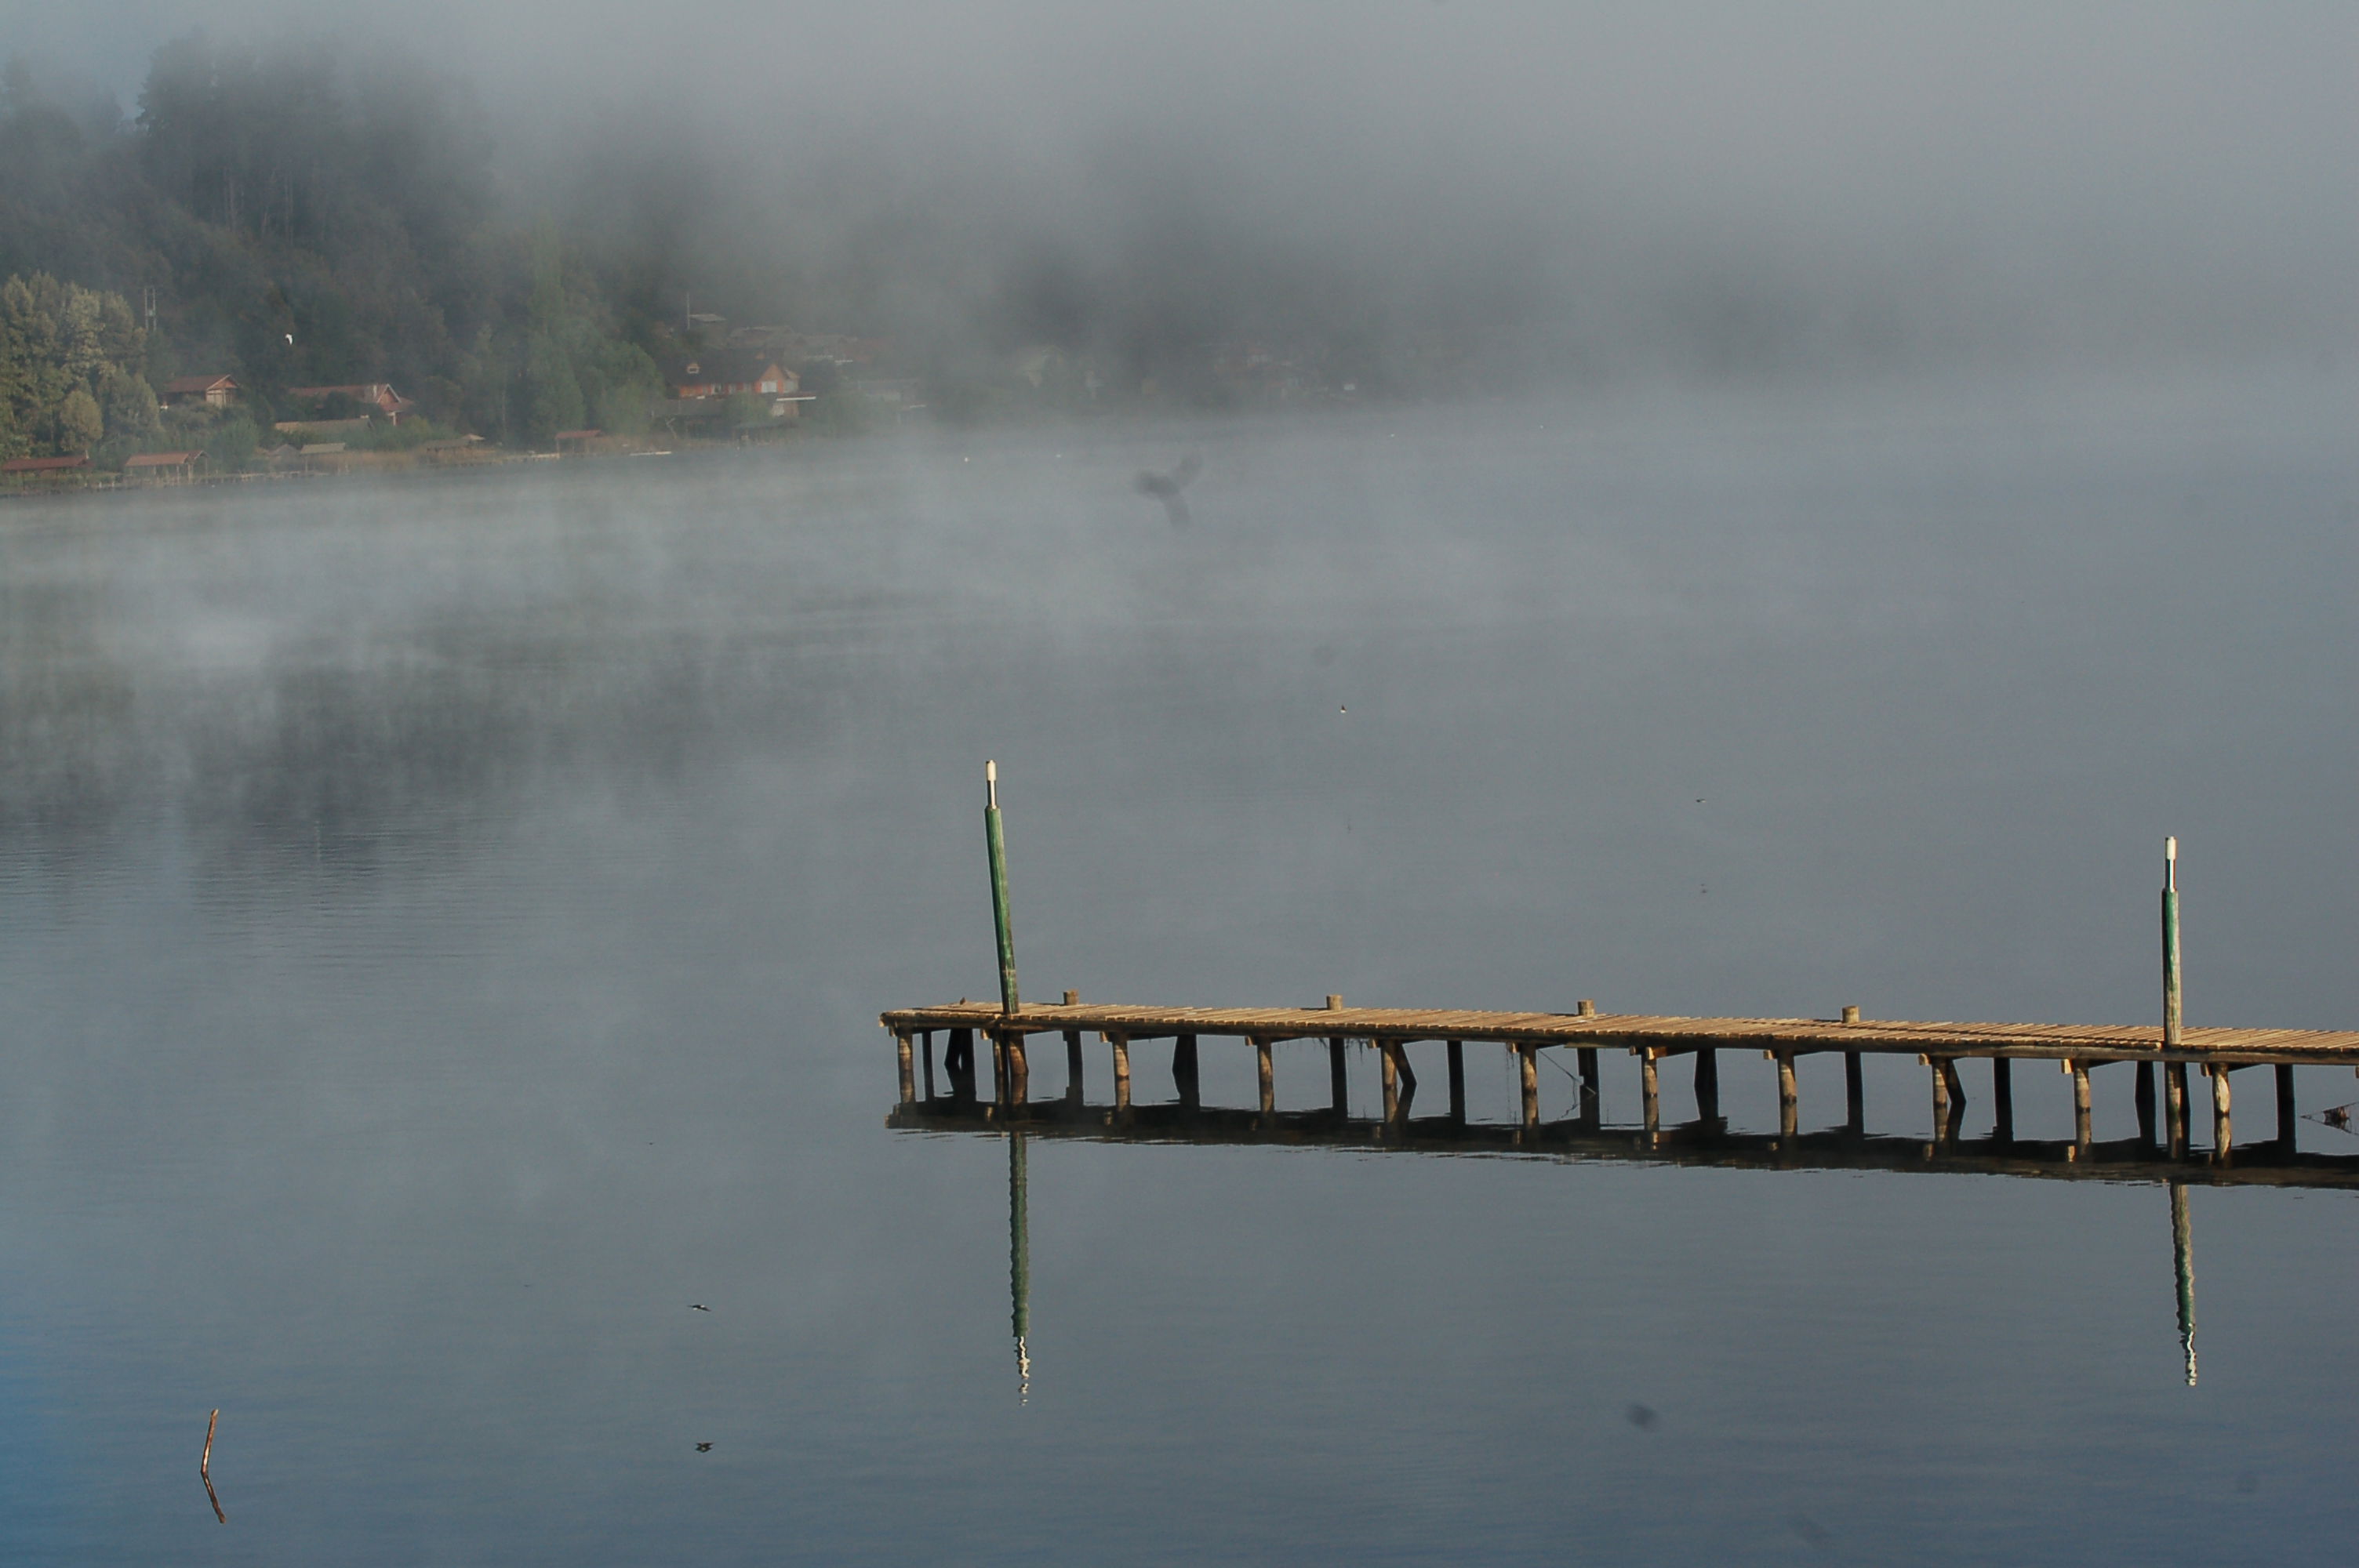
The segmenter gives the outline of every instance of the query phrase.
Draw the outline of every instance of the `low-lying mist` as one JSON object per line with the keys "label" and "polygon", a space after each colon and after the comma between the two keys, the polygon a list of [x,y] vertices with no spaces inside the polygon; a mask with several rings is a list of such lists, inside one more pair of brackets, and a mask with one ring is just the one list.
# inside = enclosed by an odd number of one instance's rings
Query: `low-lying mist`
{"label": "low-lying mist", "polygon": [[[356,79],[388,78],[386,58],[461,82],[492,134],[499,209],[514,225],[554,218],[645,331],[690,314],[894,339],[904,371],[986,380],[1027,348],[1088,356],[1093,379],[1201,391],[1223,345],[1250,341],[1324,387],[1423,397],[1640,374],[1756,377],[1951,368],[2138,367],[2348,353],[2359,213],[2348,179],[2359,129],[2345,76],[2359,28],[2343,5],[2000,5],[1941,13],[1862,5],[1485,5],[1093,7],[1059,3],[863,7],[419,5],[334,45]],[[134,92],[153,36],[42,17],[17,31],[27,43]],[[201,19],[265,52],[316,26],[294,8],[255,4]],[[452,95],[419,89],[415,116],[450,116]],[[158,5],[145,16],[164,30],[201,15]]]}

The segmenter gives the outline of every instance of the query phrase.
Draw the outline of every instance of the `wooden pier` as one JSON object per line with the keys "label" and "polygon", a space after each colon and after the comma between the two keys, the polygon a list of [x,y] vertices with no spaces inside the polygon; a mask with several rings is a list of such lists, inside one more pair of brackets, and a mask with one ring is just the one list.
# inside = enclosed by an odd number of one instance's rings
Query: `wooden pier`
{"label": "wooden pier", "polygon": [[[1954,1144],[1969,1097],[1960,1062],[1987,1062],[1995,1139],[2012,1141],[2015,1061],[2053,1062],[2070,1081],[2078,1148],[2090,1149],[2094,1071],[2132,1065],[2141,1138],[2180,1159],[2189,1152],[2194,1110],[2187,1069],[2196,1067],[2210,1083],[2212,1148],[2220,1156],[2233,1148],[2231,1075],[2250,1066],[2274,1069],[2277,1142],[2290,1148],[2295,1115],[2293,1071],[2299,1065],[2359,1068],[2359,1032],[1903,1022],[1864,1019],[1850,1006],[1833,1019],[1694,1018],[1602,1012],[1586,1001],[1570,1014],[1346,1008],[1332,995],[1323,1008],[1165,1008],[1087,1004],[1069,991],[1061,1003],[1016,1006],[972,1002],[886,1011],[879,1021],[897,1042],[902,1104],[924,1103],[977,1099],[976,1042],[991,1046],[991,1101],[1011,1108],[1028,1105],[1029,1043],[1040,1034],[1062,1037],[1071,1085],[1083,1083],[1085,1035],[1109,1048],[1114,1111],[1132,1109],[1132,1045],[1169,1040],[1173,1085],[1182,1108],[1199,1109],[1199,1041],[1234,1038],[1256,1053],[1260,1102],[1251,1115],[1276,1115],[1273,1046],[1287,1041],[1325,1041],[1329,1053],[1330,1118],[1343,1118],[1348,1104],[1347,1044],[1372,1046],[1378,1058],[1384,1108],[1378,1126],[1404,1123],[1418,1084],[1409,1046],[1442,1046],[1451,1123],[1465,1122],[1463,1048],[1494,1044],[1516,1059],[1521,1087],[1520,1133],[1540,1130],[1538,1060],[1542,1050],[1575,1053],[1581,1111],[1572,1123],[1595,1125],[1602,1094],[1601,1053],[1627,1053],[1638,1065],[1642,1132],[1661,1132],[1659,1063],[1690,1057],[1698,1123],[1717,1121],[1720,1053],[1757,1051],[1776,1070],[1782,1140],[1795,1140],[1800,1128],[1797,1058],[1836,1052],[1846,1059],[1845,1128],[1864,1135],[1861,1058],[1870,1054],[1912,1056],[1928,1070],[1934,1140]],[[933,1034],[945,1033],[949,1096],[936,1094]]]}

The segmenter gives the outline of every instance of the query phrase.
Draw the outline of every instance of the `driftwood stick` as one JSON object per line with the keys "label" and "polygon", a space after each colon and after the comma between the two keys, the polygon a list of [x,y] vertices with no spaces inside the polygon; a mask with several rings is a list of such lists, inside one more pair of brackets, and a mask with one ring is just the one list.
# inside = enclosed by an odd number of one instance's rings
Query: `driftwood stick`
{"label": "driftwood stick", "polygon": [[217,1408],[211,1412],[201,1458],[200,1474],[209,1498],[219,1522],[226,1524],[226,1517],[210,1479],[209,1467],[211,1447],[216,1428],[219,1411]]}

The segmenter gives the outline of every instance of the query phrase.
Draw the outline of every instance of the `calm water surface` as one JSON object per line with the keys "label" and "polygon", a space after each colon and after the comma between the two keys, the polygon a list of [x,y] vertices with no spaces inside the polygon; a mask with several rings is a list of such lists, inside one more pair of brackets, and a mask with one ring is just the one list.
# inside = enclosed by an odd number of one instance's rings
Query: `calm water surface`
{"label": "calm water surface", "polygon": [[[2346,385],[2272,382],[2157,391],[1659,402],[964,435],[516,475],[11,505],[0,535],[0,1561],[27,1564],[1260,1561],[2344,1563],[2354,1540],[2359,1201],[2347,1193],[2193,1192],[2201,1383],[2183,1379],[2166,1193],[2147,1186],[1030,1141],[1028,1387],[1010,1344],[1008,1143],[886,1131],[895,1077],[880,1008],[993,992],[979,769],[1002,764],[1026,989],[1108,1000],[1621,1010],[2148,1022],[2159,839],[2182,838],[2191,1017],[2293,1027],[2354,1025],[2359,485]],[[1921,1070],[1870,1061],[1871,1125],[1927,1125]],[[1205,460],[1185,531],[1128,484],[1190,450]],[[1724,1055],[1723,1102],[1739,1127],[1776,1127],[1768,1065]],[[2016,1090],[2025,1136],[2069,1136],[2067,1079],[2026,1072]],[[1324,1052],[1280,1048],[1280,1104],[1324,1102]],[[1251,1054],[1207,1042],[1206,1098],[1251,1103]],[[1805,1124],[1841,1119],[1840,1065],[1803,1064]],[[1472,1050],[1475,1114],[1513,1114],[1506,1064]],[[2097,1136],[2130,1130],[2126,1081],[2098,1076]],[[2305,1071],[2305,1112],[2359,1098],[2359,1082]],[[1636,1116],[1636,1068],[1610,1056],[1606,1116]],[[211,1409],[223,1527],[194,1474]],[[2353,1152],[2359,1140],[2305,1120],[2303,1147]],[[1141,1098],[1169,1098],[1161,1057],[1141,1048]]]}

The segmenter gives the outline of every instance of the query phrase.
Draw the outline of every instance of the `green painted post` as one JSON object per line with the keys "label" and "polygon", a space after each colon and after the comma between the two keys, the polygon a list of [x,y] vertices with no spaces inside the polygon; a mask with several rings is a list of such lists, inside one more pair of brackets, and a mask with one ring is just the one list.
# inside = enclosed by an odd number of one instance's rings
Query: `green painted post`
{"label": "green painted post", "polygon": [[1013,1014],[1019,1011],[1020,1003],[1012,935],[1002,820],[996,799],[996,762],[986,761],[987,797],[985,817],[989,864],[1004,1012]]}
{"label": "green painted post", "polygon": [[2166,1050],[2177,1050],[2181,1043],[2182,1019],[2182,991],[2178,890],[2175,879],[2177,843],[2175,837],[2166,838],[2166,871],[2161,900],[2161,917],[2163,949],[2163,1045]]}

